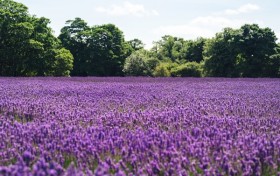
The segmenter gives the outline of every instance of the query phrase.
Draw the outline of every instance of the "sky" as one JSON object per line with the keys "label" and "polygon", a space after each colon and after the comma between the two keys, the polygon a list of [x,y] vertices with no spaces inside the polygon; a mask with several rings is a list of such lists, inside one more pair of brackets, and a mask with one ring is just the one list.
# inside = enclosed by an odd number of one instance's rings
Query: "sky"
{"label": "sky", "polygon": [[40,17],[45,17],[51,20],[50,26],[54,31],[56,36],[60,34],[60,29],[64,26],[66,21],[79,17],[85,20],[89,26],[99,25],[111,23],[116,25],[119,29],[123,31],[126,40],[131,40],[135,38],[142,40],[147,49],[152,47],[152,42],[160,40],[163,35],[170,35],[183,38],[187,40],[202,37],[210,38],[215,36],[215,33],[220,32],[226,27],[238,28],[244,24],[258,23],[260,27],[268,27],[272,29],[278,38],[280,38],[280,22],[279,24],[280,14],[279,9],[280,5],[280,1],[276,0],[185,0],[101,0],[25,0],[15,0],[22,3],[28,7],[30,14]]}

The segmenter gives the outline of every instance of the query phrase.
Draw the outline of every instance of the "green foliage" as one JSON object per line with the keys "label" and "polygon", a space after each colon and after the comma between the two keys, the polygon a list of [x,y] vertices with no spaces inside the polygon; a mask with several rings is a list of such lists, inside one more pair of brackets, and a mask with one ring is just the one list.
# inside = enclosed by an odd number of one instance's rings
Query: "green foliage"
{"label": "green foliage", "polygon": [[127,58],[126,58],[123,71],[126,74],[124,75],[133,76],[145,76],[146,74],[146,69],[147,67],[145,61],[146,60],[145,55],[142,54],[138,52],[135,52]]}
{"label": "green foliage", "polygon": [[200,63],[203,59],[203,49],[206,41],[207,40],[203,38],[199,38],[196,40],[191,40],[185,41],[184,39],[167,35],[165,37],[164,35],[160,41],[154,42],[154,46],[151,50],[158,59],[163,60],[164,58],[168,58],[174,62],[174,61],[179,60],[184,60],[188,62],[194,61]]}
{"label": "green foliage", "polygon": [[133,76],[151,76],[153,71],[158,64],[159,64],[159,60],[155,58],[151,57],[149,57],[149,54],[144,50],[140,50],[133,53],[128,57],[126,58],[123,71],[126,74],[124,75]]}
{"label": "green foliage", "polygon": [[66,21],[66,26],[61,29],[61,33],[58,37],[61,41],[63,46],[70,51],[74,58],[73,67],[73,71],[72,69],[71,75],[75,76],[79,76],[86,75],[86,71],[85,67],[88,67],[87,59],[89,58],[88,51],[87,41],[90,37],[91,32],[90,28],[85,21],[80,18],[75,18],[75,20],[70,20]]}
{"label": "green foliage", "polygon": [[200,76],[204,76],[227,77],[280,77],[280,45],[275,43],[277,39],[273,31],[269,28],[261,28],[255,24],[246,24],[238,29],[225,28],[222,32],[216,34],[215,38],[209,39],[199,38],[195,40],[188,40],[168,35],[163,36],[159,41],[154,42],[153,48],[149,51],[144,50],[144,45],[142,41],[138,39],[134,39],[129,41],[125,41],[123,32],[117,27],[112,24],[99,25],[90,27],[85,21],[80,18],[67,21],[65,26],[61,29],[61,33],[57,39],[53,34],[52,30],[49,26],[50,20],[43,17],[39,18],[35,16],[30,15],[27,7],[12,0],[0,0],[0,76],[115,76],[121,76],[125,75],[138,76]]}
{"label": "green foliage", "polygon": [[54,76],[68,76],[70,75],[70,71],[73,67],[73,57],[69,50],[66,50],[65,48],[61,48],[63,49],[55,50],[56,56],[55,54]]}
{"label": "green foliage", "polygon": [[175,63],[169,62],[163,62],[159,64],[155,69],[153,73],[153,76],[158,77],[170,77],[171,75],[171,71],[173,68],[179,66]]}
{"label": "green foliage", "polygon": [[213,38],[207,41],[205,46],[204,55],[205,56],[204,60],[205,71],[207,76],[226,77],[234,77],[238,76],[235,69],[237,52],[236,44],[234,36],[237,32],[230,28],[226,28],[222,33],[217,33],[215,38]]}
{"label": "green foliage", "polygon": [[173,68],[171,71],[171,75],[178,77],[200,77],[202,76],[202,72],[201,65],[199,63],[195,62],[189,62],[184,64]]}
{"label": "green foliage", "polygon": [[181,58],[182,59],[186,60],[188,62],[193,62],[193,61],[198,63],[202,61],[203,59],[203,55],[204,47],[205,43],[207,40],[203,38],[197,38],[199,39],[195,40],[186,41],[184,47],[180,52]]}
{"label": "green foliage", "polygon": [[184,40],[181,38],[174,37],[169,35],[164,35],[161,40],[157,42],[155,42],[153,47],[151,50],[158,59],[163,60],[164,58],[168,58],[174,61],[180,57],[180,53],[182,49],[184,44]]}
{"label": "green foliage", "polygon": [[131,52],[131,48],[129,44],[125,42],[123,34],[115,25],[109,24],[98,26],[89,27],[85,21],[79,18],[74,19],[76,20],[70,20],[66,22],[66,26],[62,28],[59,38],[62,42],[64,47],[70,50],[74,57],[74,67],[71,75],[78,76],[119,76],[123,74],[122,70],[125,59]]}
{"label": "green foliage", "polygon": [[133,40],[128,41],[128,43],[131,47],[133,50],[134,51],[140,50],[145,48],[143,47],[145,46],[143,42],[141,40],[137,39],[133,39]]}
{"label": "green foliage", "polygon": [[159,66],[160,62],[157,58],[153,57],[149,57],[145,59],[145,63],[147,67],[146,66],[146,71],[147,75],[152,76],[154,71],[158,64]]}
{"label": "green foliage", "polygon": [[170,72],[164,64],[160,64],[160,65],[156,67],[154,73],[152,74],[156,77],[167,77],[171,76]]}
{"label": "green foliage", "polygon": [[[52,68],[55,57],[53,50],[57,50],[62,49],[58,39],[52,34],[52,30],[47,25],[51,22],[45,18],[38,18],[29,14],[27,7],[20,3],[15,2],[11,0],[0,0],[0,56],[1,54],[0,63],[0,76],[44,76],[49,75],[54,76],[51,73]],[[61,70],[61,72],[69,72],[72,68],[68,66],[63,68],[68,70]],[[63,75],[57,74],[61,77]]]}
{"label": "green foliage", "polygon": [[77,159],[75,155],[66,153],[64,154],[63,155],[64,162],[63,165],[64,168],[68,168],[71,164],[75,166],[77,166]]}
{"label": "green foliage", "polygon": [[[270,62],[270,56],[275,54],[275,47],[277,47],[276,41],[276,37],[274,33],[271,29],[267,28],[259,28],[259,26],[255,24],[251,25],[245,25],[241,27],[238,31],[239,31],[238,35],[236,36],[238,40],[237,43],[239,51],[238,51],[245,59],[238,63],[239,70],[238,71],[242,77],[262,77],[267,75],[263,74],[268,71],[271,72],[271,70],[268,70]],[[272,74],[276,75],[277,73]]]}
{"label": "green foliage", "polygon": [[271,55],[269,58],[269,60],[266,66],[265,73],[263,73],[265,76],[270,77],[278,77],[279,79],[280,75],[280,53],[276,53],[278,54]]}
{"label": "green foliage", "polygon": [[274,33],[271,29],[267,28],[260,28],[257,24],[249,25],[247,24],[236,30],[230,28],[226,28],[223,32],[216,34],[216,37],[212,39],[207,41],[204,50],[205,61],[205,65],[204,69],[207,76],[238,77],[277,77],[279,74],[279,60],[275,54],[277,54],[277,50],[276,37]]}

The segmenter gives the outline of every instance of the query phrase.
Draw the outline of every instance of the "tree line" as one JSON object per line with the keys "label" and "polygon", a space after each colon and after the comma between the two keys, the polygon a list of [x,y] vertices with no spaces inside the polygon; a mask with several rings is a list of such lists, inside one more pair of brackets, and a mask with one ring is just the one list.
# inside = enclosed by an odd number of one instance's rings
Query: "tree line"
{"label": "tree line", "polygon": [[223,77],[280,77],[280,45],[276,43],[277,39],[275,33],[269,28],[262,28],[255,24],[246,24],[238,29],[226,28],[210,39],[202,38],[198,38],[195,40],[186,40],[182,38],[168,35],[164,36],[158,41],[154,42],[152,48],[148,50],[144,49],[144,45],[142,41],[137,38],[126,42],[123,32],[115,25],[109,24],[90,26],[81,18],[77,18],[67,21],[65,25],[62,29],[58,37],[55,37],[52,30],[49,26],[50,20],[44,17],[38,17],[29,14],[28,9],[25,5],[16,2],[12,0],[0,0],[0,76],[112,76],[149,76],[200,77],[204,76]]}

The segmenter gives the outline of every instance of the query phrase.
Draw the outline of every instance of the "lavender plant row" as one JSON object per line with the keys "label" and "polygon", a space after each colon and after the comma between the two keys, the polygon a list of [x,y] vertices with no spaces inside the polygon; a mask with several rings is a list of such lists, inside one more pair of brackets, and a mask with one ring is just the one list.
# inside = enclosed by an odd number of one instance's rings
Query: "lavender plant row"
{"label": "lavender plant row", "polygon": [[0,175],[170,175],[280,175],[280,79],[237,79],[207,78],[203,79],[185,78],[0,78]]}

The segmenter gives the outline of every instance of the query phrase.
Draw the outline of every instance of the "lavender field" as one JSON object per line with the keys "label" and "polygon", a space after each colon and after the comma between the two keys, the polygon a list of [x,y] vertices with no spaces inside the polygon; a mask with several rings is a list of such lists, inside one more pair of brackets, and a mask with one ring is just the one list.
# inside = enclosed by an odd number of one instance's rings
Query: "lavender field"
{"label": "lavender field", "polygon": [[201,175],[280,175],[280,79],[240,79],[206,78],[199,79],[191,78],[0,78],[0,175],[147,175],[188,175],[192,176]]}

